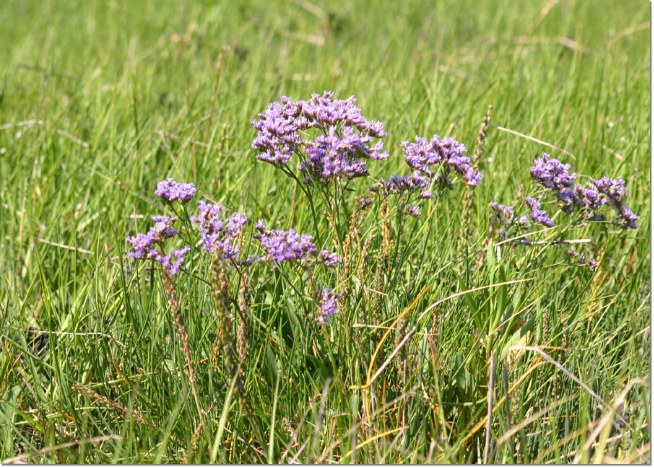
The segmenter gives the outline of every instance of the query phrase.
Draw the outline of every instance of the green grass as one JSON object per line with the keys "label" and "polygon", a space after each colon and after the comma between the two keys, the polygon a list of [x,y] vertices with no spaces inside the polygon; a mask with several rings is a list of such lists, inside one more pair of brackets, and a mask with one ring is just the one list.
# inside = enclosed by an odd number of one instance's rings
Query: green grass
{"label": "green grass", "polygon": [[[649,460],[650,389],[636,381],[619,416],[612,405],[631,381],[650,377],[649,10],[642,1],[508,1],[388,2],[268,1],[234,2],[112,1],[14,1],[0,5],[0,334],[0,460],[22,455],[31,462],[105,463],[184,462],[483,462],[490,360],[496,357],[492,382],[497,406],[490,425],[490,462],[620,461],[639,462]],[[451,135],[473,148],[483,114],[493,105],[492,124],[479,166],[485,177],[474,195],[470,216],[462,216],[462,188],[425,205],[423,217],[410,222],[397,244],[405,250],[378,284],[385,293],[377,316],[373,310],[379,223],[376,208],[361,222],[362,236],[376,239],[353,286],[356,298],[321,332],[299,305],[309,303],[290,287],[302,288],[302,278],[261,267],[253,279],[244,385],[254,414],[245,418],[241,396],[232,393],[230,377],[209,365],[217,318],[209,287],[209,261],[195,254],[176,279],[196,365],[197,385],[208,422],[193,438],[199,418],[183,372],[184,363],[158,273],[126,258],[125,236],[147,229],[147,218],[163,210],[152,190],[165,176],[196,183],[202,196],[286,228],[317,235],[301,190],[272,166],[256,161],[250,120],[283,94],[300,100],[327,89],[343,98],[354,94],[367,117],[384,121],[391,160],[369,166],[378,178],[402,169],[400,141],[419,135]],[[597,274],[567,263],[564,246],[502,248],[501,262],[492,247],[479,268],[474,265],[489,230],[489,201],[512,202],[522,186],[529,186],[529,167],[539,151],[548,151],[584,174],[625,178],[630,208],[641,216],[639,229],[621,233],[592,226],[570,233],[567,238],[593,238],[592,249],[604,256]],[[363,387],[413,326],[416,334],[370,386]],[[28,328],[52,332],[45,352],[34,354]],[[127,415],[103,401],[80,394],[74,385],[82,385],[127,409]],[[462,221],[469,223],[471,234],[462,257],[459,238]],[[513,345],[537,347],[555,359],[556,366],[534,351],[508,350]],[[317,231],[332,249],[333,234],[321,218]],[[375,355],[382,331],[359,325],[394,327]],[[590,450],[582,450],[600,422],[604,430]],[[333,285],[335,275],[320,271],[319,282]],[[357,180],[351,188],[363,193],[371,180]],[[557,150],[502,129],[514,131],[562,149]],[[579,381],[608,403],[601,406]],[[412,304],[400,328],[394,320]]]}

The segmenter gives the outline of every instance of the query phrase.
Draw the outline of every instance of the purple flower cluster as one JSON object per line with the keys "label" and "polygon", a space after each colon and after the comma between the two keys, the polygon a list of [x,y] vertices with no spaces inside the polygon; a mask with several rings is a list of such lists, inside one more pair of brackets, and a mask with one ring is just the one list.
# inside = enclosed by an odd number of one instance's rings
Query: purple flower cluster
{"label": "purple flower cluster", "polygon": [[544,187],[557,191],[572,188],[577,177],[575,173],[570,173],[571,165],[565,164],[546,153],[542,153],[542,157],[535,160],[530,170],[532,178],[538,183]]}
{"label": "purple flower cluster", "polygon": [[421,190],[421,198],[430,198],[434,195],[430,191],[424,190],[430,183],[428,179],[416,170],[413,174],[404,176],[392,175],[388,180],[380,179],[378,184],[370,187],[370,191],[377,192],[382,188],[385,195],[386,194],[401,195],[405,193],[410,193]]}
{"label": "purple flower cluster", "polygon": [[576,208],[581,210],[582,216],[587,219],[600,220],[605,219],[599,212],[600,208],[608,203],[617,213],[623,228],[637,228],[637,221],[639,217],[626,207],[623,201],[626,195],[624,180],[605,177],[593,180],[585,186],[575,183],[577,176],[574,172],[570,172],[572,166],[563,163],[544,152],[542,157],[535,160],[530,170],[532,178],[540,185],[548,189],[557,199],[561,204],[563,210],[568,213],[572,213]]}
{"label": "purple flower cluster", "polygon": [[532,178],[540,185],[550,190],[557,198],[561,202],[562,208],[566,213],[571,213],[574,207],[574,194],[573,187],[577,176],[575,172],[570,173],[571,165],[565,164],[546,153],[542,153],[542,157],[535,160],[530,170]]}
{"label": "purple flower cluster", "polygon": [[617,212],[623,228],[630,228],[634,229],[638,228],[637,221],[640,217],[633,212],[622,202],[626,195],[625,182],[621,179],[613,179],[604,177],[593,181],[588,185],[601,194],[601,198]]}
{"label": "purple flower cluster", "polygon": [[126,241],[133,245],[133,250],[127,254],[131,258],[144,260],[151,259],[156,261],[162,265],[170,274],[175,275],[183,263],[185,254],[190,250],[188,246],[178,250],[173,248],[171,255],[164,255],[162,247],[165,240],[176,235],[177,231],[171,224],[177,219],[166,216],[156,216],[152,218],[155,222],[155,226],[151,227],[147,233],[139,233],[135,236],[131,237],[127,237]]}
{"label": "purple flower cluster", "polygon": [[373,203],[373,200],[370,199],[365,197],[360,197],[359,200],[359,204],[361,208],[365,208],[369,206]]}
{"label": "purple flower cluster", "polygon": [[384,160],[388,158],[381,142],[373,143],[373,138],[381,139],[387,135],[381,122],[369,121],[364,118],[353,96],[345,100],[333,99],[333,92],[326,92],[322,95],[314,94],[309,101],[294,101],[287,97],[282,97],[281,102],[274,102],[251,123],[259,132],[253,143],[252,147],[260,152],[257,159],[279,166],[286,165],[294,154],[298,155],[301,170],[308,180],[314,179],[322,183],[328,183],[341,179],[350,179],[367,174],[366,160]]}
{"label": "purple flower cluster", "polygon": [[191,217],[191,220],[199,224],[198,229],[201,237],[204,243],[204,249],[208,252],[216,252],[224,259],[230,261],[235,261],[237,256],[240,251],[240,246],[237,242],[243,227],[247,221],[247,217],[241,213],[237,212],[223,220],[220,215],[224,208],[222,204],[210,204],[200,199],[199,204],[199,215]]}
{"label": "purple flower cluster", "polygon": [[308,235],[300,235],[294,229],[286,230],[267,230],[262,219],[256,223],[256,228],[258,233],[253,236],[258,239],[266,254],[262,259],[259,259],[260,262],[274,262],[278,263],[287,262],[297,262],[306,260],[316,257],[328,267],[334,267],[341,262],[337,255],[325,250],[319,251],[315,245],[312,236]]}
{"label": "purple flower cluster", "polygon": [[494,211],[499,219],[503,220],[507,220],[509,221],[513,218],[514,214],[514,209],[512,206],[508,206],[495,202],[491,202],[490,206]]}
{"label": "purple flower cluster", "polygon": [[408,206],[404,207],[404,212],[408,215],[413,217],[417,217],[421,216],[422,213],[418,205],[406,205]]}
{"label": "purple flower cluster", "polygon": [[317,321],[322,324],[326,323],[329,316],[334,315],[338,313],[337,301],[340,296],[334,293],[331,288],[325,288],[320,295],[320,305],[319,307]]}
{"label": "purple flower cluster", "polygon": [[550,218],[546,212],[541,208],[541,203],[539,200],[529,197],[525,197],[524,200],[527,205],[531,211],[530,216],[534,221],[543,225],[547,227],[553,227],[555,224]]}
{"label": "purple flower cluster", "polygon": [[[171,249],[171,255],[162,256],[156,259],[165,269],[169,271],[171,275],[175,275],[183,263],[185,254],[190,251],[190,247],[186,246],[181,249]],[[174,261],[172,260],[174,257]]]}
{"label": "purple flower cluster", "polygon": [[335,253],[324,250],[321,250],[318,255],[319,260],[326,266],[330,268],[333,268],[340,264],[343,261]]}
{"label": "purple flower cluster", "polygon": [[452,187],[448,175],[452,171],[460,175],[466,184],[473,187],[477,187],[483,175],[470,165],[471,159],[463,154],[467,151],[465,145],[451,138],[441,139],[438,135],[434,135],[430,140],[417,136],[415,142],[404,141],[402,144],[406,161],[411,168],[432,178],[436,177],[439,171],[435,171],[432,166],[440,167],[440,176],[436,180],[446,187]]}
{"label": "purple flower cluster", "polygon": [[155,191],[155,195],[167,202],[171,203],[177,200],[184,204],[193,199],[197,191],[195,187],[192,183],[180,183],[171,178],[169,178],[158,183],[157,188]]}

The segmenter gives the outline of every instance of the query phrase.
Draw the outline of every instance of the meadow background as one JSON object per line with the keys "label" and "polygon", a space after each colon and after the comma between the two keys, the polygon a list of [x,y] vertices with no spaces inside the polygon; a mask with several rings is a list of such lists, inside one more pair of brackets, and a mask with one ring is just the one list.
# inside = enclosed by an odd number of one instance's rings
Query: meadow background
{"label": "meadow background", "polygon": [[[650,94],[649,3],[641,1],[425,1],[335,2],[319,0],[226,2],[122,1],[9,1],[0,3],[0,458],[40,462],[387,462],[490,462],[645,461],[649,459],[650,405],[650,377]],[[200,430],[158,277],[126,260],[125,236],[147,229],[148,218],[162,210],[153,192],[158,181],[170,176],[195,183],[202,196],[299,232],[316,234],[300,191],[272,166],[257,161],[250,145],[256,133],[249,121],[284,94],[299,100],[326,89],[342,99],[354,94],[366,117],[385,122],[389,162],[371,165],[378,177],[390,175],[402,167],[400,141],[435,134],[457,138],[472,148],[487,107],[493,105],[491,126],[479,168],[484,174],[468,215],[461,219],[463,190],[455,190],[425,211],[408,245],[414,262],[389,284],[379,324],[363,307],[332,318],[327,327],[337,349],[336,366],[294,346],[306,329],[290,295],[272,272],[252,302],[245,382],[255,414],[245,418],[225,379],[207,365],[217,321],[205,283],[181,272],[178,284],[199,375],[197,385],[211,422]],[[512,202],[521,185],[529,185],[529,165],[542,150],[571,164],[578,173],[625,178],[630,208],[641,216],[639,229],[595,239],[603,259],[596,273],[565,263],[565,247],[520,248],[504,265],[474,266],[489,226],[489,201]],[[368,390],[351,388],[365,383],[371,359],[375,370],[390,356],[394,336],[374,360],[373,326],[387,326],[431,285],[412,308],[405,327],[418,330],[407,348],[404,375],[394,361]],[[437,316],[419,314],[438,300],[475,288],[525,279],[529,281],[466,294],[438,305]],[[488,318],[509,309],[520,317],[510,331]],[[507,351],[507,343],[543,349],[559,366],[528,349]],[[459,238],[463,222],[472,232],[463,257]],[[490,379],[495,397],[492,424],[486,420]],[[371,181],[358,181],[353,188],[364,191]],[[491,380],[488,374],[492,355],[497,356]],[[607,403],[601,406],[588,388]]]}

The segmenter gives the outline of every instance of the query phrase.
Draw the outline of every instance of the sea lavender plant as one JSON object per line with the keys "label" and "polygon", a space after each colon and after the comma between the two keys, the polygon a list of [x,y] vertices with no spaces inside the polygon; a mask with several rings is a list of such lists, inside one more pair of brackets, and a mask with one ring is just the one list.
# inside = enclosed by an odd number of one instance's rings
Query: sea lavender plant
{"label": "sea lavender plant", "polygon": [[[523,244],[531,244],[526,231],[531,227],[531,221],[552,228],[556,225],[543,207],[543,200],[549,196],[561,209],[568,216],[568,220],[562,219],[561,226],[568,229],[585,226],[590,221],[605,221],[606,217],[601,211],[606,204],[617,213],[617,219],[614,223],[624,229],[636,229],[638,217],[624,203],[626,192],[624,180],[605,177],[598,179],[592,179],[584,185],[577,183],[578,176],[569,164],[565,164],[544,152],[541,157],[536,158],[530,170],[531,177],[541,189],[539,197],[523,197],[524,201],[529,210],[528,214],[515,216],[513,210],[494,202],[490,204],[496,219],[500,219],[501,227],[498,238],[505,239],[509,229],[526,232],[516,240]],[[568,251],[570,258],[581,258],[575,262],[594,270],[598,264],[591,253],[580,254],[573,248]],[[565,240],[548,241],[548,245],[566,244]]]}
{"label": "sea lavender plant", "polygon": [[[164,253],[164,242],[178,234],[173,225],[177,218],[165,216],[156,216],[152,218],[156,225],[150,228],[147,233],[140,233],[132,237],[127,237],[126,241],[132,245],[133,250],[128,253],[129,257],[140,260],[153,260],[161,265],[162,277],[168,300],[169,309],[173,320],[173,324],[180,341],[186,364],[184,368],[193,396],[200,421],[200,426],[204,426],[204,414],[195,382],[195,372],[188,335],[184,322],[173,278],[183,263],[185,254],[190,251],[190,247],[186,246],[181,249],[172,249],[170,256]],[[195,188],[188,184],[180,189],[176,187],[171,178],[158,185],[162,188],[160,197],[169,202],[179,200],[186,204],[195,194]]]}
{"label": "sea lavender plant", "polygon": [[434,135],[430,140],[417,136],[415,142],[402,141],[404,152],[405,161],[413,171],[410,175],[393,175],[387,179],[380,179],[377,183],[370,187],[370,191],[380,193],[385,197],[391,195],[401,197],[398,203],[406,215],[417,217],[422,213],[415,202],[419,200],[431,199],[435,197],[433,188],[441,192],[455,188],[452,178],[454,174],[460,176],[467,186],[472,188],[477,187],[482,177],[481,173],[472,166],[471,158],[463,154],[467,151],[465,145],[451,138],[441,139],[438,135]]}

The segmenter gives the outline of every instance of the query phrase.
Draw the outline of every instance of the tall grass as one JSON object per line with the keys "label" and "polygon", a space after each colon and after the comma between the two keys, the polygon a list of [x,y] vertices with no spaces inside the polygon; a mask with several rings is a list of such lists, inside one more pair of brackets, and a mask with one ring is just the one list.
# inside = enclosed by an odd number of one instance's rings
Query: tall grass
{"label": "tall grass", "polygon": [[[650,455],[650,352],[649,15],[642,1],[398,2],[257,1],[188,4],[174,1],[38,2],[17,0],[0,4],[0,210],[0,459],[67,463],[259,462],[348,463],[646,461]],[[300,98],[328,89],[340,97],[355,95],[367,118],[384,120],[391,158],[374,169],[384,178],[401,169],[400,140],[436,133],[455,137],[473,148],[485,112],[494,106],[485,147],[477,164],[485,177],[472,195],[456,189],[403,228],[401,245],[383,259],[385,214],[376,207],[362,216],[351,246],[349,304],[323,328],[325,336],[314,335],[294,290],[302,290],[302,279],[263,269],[250,279],[254,293],[247,307],[247,353],[241,366],[243,383],[211,362],[218,318],[210,286],[211,264],[196,254],[175,279],[195,369],[194,382],[207,420],[201,425],[158,271],[126,259],[125,236],[144,229],[161,207],[153,193],[157,181],[169,176],[195,183],[202,196],[278,226],[329,238],[328,219],[315,221],[300,189],[271,166],[257,162],[250,146],[255,133],[248,121],[282,95]],[[602,256],[595,272],[565,262],[565,245],[499,245],[489,240],[491,199],[509,203],[529,180],[529,165],[541,151],[550,152],[582,173],[625,178],[632,209],[642,216],[638,230],[607,237],[590,227],[579,232]],[[361,179],[351,188],[364,193],[371,181]]]}

